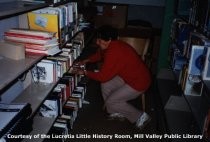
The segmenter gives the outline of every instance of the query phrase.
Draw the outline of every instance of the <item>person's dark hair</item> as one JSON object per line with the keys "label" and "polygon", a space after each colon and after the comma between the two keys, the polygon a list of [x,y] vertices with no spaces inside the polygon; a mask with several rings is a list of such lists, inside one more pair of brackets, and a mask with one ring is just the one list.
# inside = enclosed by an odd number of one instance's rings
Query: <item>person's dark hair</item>
{"label": "person's dark hair", "polygon": [[97,29],[97,38],[102,39],[106,41],[111,40],[116,40],[118,36],[118,30],[115,28],[109,25],[104,25],[100,27]]}

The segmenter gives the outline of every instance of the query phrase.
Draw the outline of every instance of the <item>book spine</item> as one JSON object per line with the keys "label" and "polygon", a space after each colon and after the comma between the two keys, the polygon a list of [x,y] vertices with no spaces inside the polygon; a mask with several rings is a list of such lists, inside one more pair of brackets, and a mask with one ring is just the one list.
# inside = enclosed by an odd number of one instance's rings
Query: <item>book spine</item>
{"label": "book spine", "polygon": [[44,55],[48,55],[47,51],[38,50],[30,49],[26,49],[26,52],[28,53],[32,53],[36,54],[34,53]]}
{"label": "book spine", "polygon": [[15,37],[28,38],[36,39],[43,40],[49,40],[53,38],[54,37],[46,37],[33,35],[29,35],[25,34],[15,33],[5,32],[4,35],[7,36]]}
{"label": "book spine", "polygon": [[30,35],[35,35],[45,37],[52,37],[53,36],[54,38],[55,34],[55,33],[43,31],[40,31],[36,30],[38,31],[34,30],[22,29],[11,29],[7,32],[16,33]]}
{"label": "book spine", "polygon": [[37,39],[27,38],[17,37],[5,36],[5,40],[14,41],[15,42],[28,43],[43,44],[43,45],[46,44],[51,44],[49,43],[54,41],[55,42],[57,41],[53,39],[51,40],[43,40]]}
{"label": "book spine", "polygon": [[38,50],[45,51],[48,49],[50,48],[48,47],[49,48],[42,46],[30,44],[25,44],[25,48],[30,49]]}

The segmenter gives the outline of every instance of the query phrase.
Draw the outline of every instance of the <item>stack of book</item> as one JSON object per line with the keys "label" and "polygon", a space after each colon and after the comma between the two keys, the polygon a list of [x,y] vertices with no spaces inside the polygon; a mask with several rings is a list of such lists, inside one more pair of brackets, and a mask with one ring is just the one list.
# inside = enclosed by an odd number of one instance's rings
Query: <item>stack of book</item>
{"label": "stack of book", "polygon": [[[39,112],[40,116],[45,117],[56,118],[56,119],[48,134],[49,135],[68,135],[69,133],[73,128],[74,123],[78,115],[78,112],[81,107],[82,109],[82,104],[85,103],[84,100],[84,96],[86,92],[85,88],[86,84],[81,80],[77,85],[76,83],[73,87],[75,75],[70,75],[72,76],[66,76],[65,79],[62,78],[54,89],[53,91],[48,97],[42,105]],[[50,141],[55,140],[52,138],[48,138],[50,139],[46,139],[46,141]],[[65,141],[65,137],[62,138],[58,140],[60,141]]]}
{"label": "stack of book", "polygon": [[55,36],[55,33],[49,32],[39,31],[35,30],[23,29],[10,29],[4,33],[4,37],[5,41],[13,42],[17,43],[21,43],[24,45],[26,53],[40,54],[49,55],[54,55],[60,52],[61,50],[59,49],[58,42]]}

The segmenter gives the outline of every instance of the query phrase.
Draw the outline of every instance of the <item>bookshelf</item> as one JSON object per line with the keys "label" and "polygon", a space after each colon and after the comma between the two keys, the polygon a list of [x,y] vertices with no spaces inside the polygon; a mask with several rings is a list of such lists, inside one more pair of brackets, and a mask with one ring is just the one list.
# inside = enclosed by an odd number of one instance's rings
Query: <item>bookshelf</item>
{"label": "bookshelf", "polygon": [[42,83],[33,83],[25,89],[13,102],[14,103],[18,103],[29,102],[27,103],[31,104],[32,112],[32,117],[37,111],[37,110],[46,98],[51,91],[55,86],[57,84],[51,83],[52,84]]}
{"label": "bookshelf", "polygon": [[[13,103],[17,103],[28,102],[30,105],[31,103],[32,112],[31,117],[33,117],[33,126],[32,124],[33,130],[29,133],[33,136],[39,134],[47,134],[55,121],[56,118],[52,118],[42,117],[35,113],[38,111],[38,110],[40,106],[44,101],[55,86],[57,84],[50,83],[52,84],[38,83],[33,83],[24,90],[13,102]],[[45,139],[40,137],[41,138],[34,138],[29,141],[40,142],[41,142]],[[27,139],[22,140],[26,142],[29,140]]]}
{"label": "bookshelf", "polygon": [[[33,119],[33,130],[29,133],[32,135],[40,134],[47,135],[49,131],[52,127],[55,122],[57,117],[43,117],[38,114],[39,110],[42,105],[45,101],[50,95],[58,84],[60,79],[59,76],[56,81],[51,83],[39,82],[38,83],[33,81],[32,70],[40,62],[47,57],[46,55],[26,54],[26,58],[19,60],[14,60],[1,56],[0,57],[0,67],[1,65],[0,74],[1,74],[0,79],[0,101],[2,101],[1,98],[7,90],[10,90],[14,84],[15,84],[19,81],[23,84],[25,88],[10,102],[13,103],[29,103],[31,106],[32,112],[29,118]],[[68,0],[56,3],[45,3],[27,2],[21,1],[15,0],[17,1],[4,2],[0,3],[0,20],[4,20],[8,18],[25,15],[26,13],[44,8],[50,7],[54,8],[72,2]],[[77,21],[74,23],[68,23],[68,26],[74,26],[72,27],[67,27],[71,30],[65,34],[69,34],[69,38],[65,42],[64,44],[60,45],[60,49],[64,48],[67,43],[71,43],[75,37],[76,38],[80,31],[76,31],[77,29]],[[40,138],[36,139],[30,140],[38,142],[44,141],[44,138]],[[26,138],[22,141],[28,141]],[[29,76],[30,80],[27,80]],[[8,95],[13,95],[12,93]],[[0,141],[2,140],[0,136]],[[69,71],[69,69],[66,70]],[[15,27],[10,27],[13,28]]]}
{"label": "bookshelf", "polygon": [[[22,60],[14,60],[2,57],[0,60],[0,67],[1,65],[0,74],[1,74],[0,79],[0,91],[1,93],[7,89],[9,89],[6,87],[8,87],[15,81],[23,74],[27,71],[35,64],[41,60],[44,56],[32,55],[28,55],[30,56],[26,56],[26,58]],[[15,66],[15,70],[14,68]]]}
{"label": "bookshelf", "polygon": [[[168,125],[174,127],[169,127],[169,131],[174,134],[174,130],[182,130],[196,134],[201,134],[202,136],[204,130],[206,117],[210,108],[210,81],[204,79],[204,70],[203,70],[208,63],[202,62],[196,62],[201,56],[204,60],[210,56],[205,51],[209,49],[209,21],[209,13],[210,1],[206,0],[202,1],[196,0],[188,1],[190,0],[176,0],[174,7],[173,20],[169,23],[171,23],[169,46],[170,56],[169,54],[171,63],[168,68],[175,77],[173,80],[174,85],[176,85],[177,90],[170,94],[168,93],[163,94],[163,88],[159,88],[160,96],[168,98],[164,100],[164,109]],[[162,78],[157,78],[159,87],[162,83],[167,84],[170,80]],[[180,107],[177,102],[181,98],[183,102],[181,111],[176,108]],[[172,110],[174,115],[177,119],[172,118],[171,116]],[[184,110],[184,106],[188,106],[188,111]],[[203,53],[198,53],[202,48],[204,48]],[[190,118],[189,121],[183,116],[185,115]],[[178,104],[173,107],[168,107],[172,104]],[[193,58],[199,54],[199,57]],[[186,128],[186,124],[190,125]],[[200,40],[202,42],[195,42]],[[199,71],[195,73],[196,70],[200,70]],[[202,64],[201,68],[198,67]],[[174,88],[171,84],[170,87]],[[200,50],[194,50],[198,48]]]}

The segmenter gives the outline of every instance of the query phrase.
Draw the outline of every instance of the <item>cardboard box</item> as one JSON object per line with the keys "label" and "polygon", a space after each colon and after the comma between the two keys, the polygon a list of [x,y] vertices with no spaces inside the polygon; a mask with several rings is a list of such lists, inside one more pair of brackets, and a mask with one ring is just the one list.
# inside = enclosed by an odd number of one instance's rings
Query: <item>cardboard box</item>
{"label": "cardboard box", "polygon": [[25,49],[23,45],[21,44],[19,44],[11,42],[7,42],[1,41],[0,44],[0,55],[11,59],[16,60],[25,59]]}
{"label": "cardboard box", "polygon": [[96,15],[94,19],[95,19],[95,26],[98,27],[99,27],[103,25],[111,25],[116,28],[124,28],[126,26],[127,20],[127,12],[128,7],[127,5],[123,5],[115,4],[117,5],[111,4],[102,4],[100,3],[95,5],[97,9],[97,11]]}

